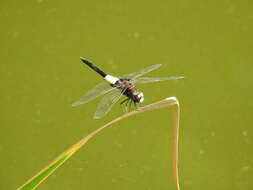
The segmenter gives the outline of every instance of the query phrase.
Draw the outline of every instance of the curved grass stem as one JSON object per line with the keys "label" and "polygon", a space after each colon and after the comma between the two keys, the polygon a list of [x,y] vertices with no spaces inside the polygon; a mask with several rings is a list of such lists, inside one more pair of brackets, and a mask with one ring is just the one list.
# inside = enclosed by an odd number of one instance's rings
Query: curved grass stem
{"label": "curved grass stem", "polygon": [[25,183],[16,190],[29,190],[34,189],[37,187],[49,176],[68,159],[78,150],[87,143],[90,139],[103,130],[113,124],[121,120],[133,115],[151,110],[158,109],[166,107],[169,107],[174,105],[175,109],[173,110],[172,139],[172,165],[174,181],[176,185],[177,190],[180,190],[179,182],[178,165],[178,151],[179,129],[179,119],[180,111],[179,102],[176,97],[170,97],[165,99],[143,107],[139,107],[139,108],[131,112],[125,114],[111,121],[97,129],[88,135],[82,138],[80,141],[73,145],[61,154],[55,159],[42,169]]}

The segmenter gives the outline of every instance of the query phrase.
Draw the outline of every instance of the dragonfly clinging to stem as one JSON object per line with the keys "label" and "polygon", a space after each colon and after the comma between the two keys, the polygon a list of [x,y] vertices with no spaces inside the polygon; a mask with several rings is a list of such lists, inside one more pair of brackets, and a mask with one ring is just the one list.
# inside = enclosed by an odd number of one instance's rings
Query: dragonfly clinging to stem
{"label": "dragonfly clinging to stem", "polygon": [[97,85],[92,89],[85,94],[82,98],[72,104],[72,106],[77,106],[88,102],[104,94],[106,94],[99,103],[96,111],[94,115],[94,119],[99,119],[105,116],[111,109],[114,104],[120,99],[121,95],[125,95],[126,99],[121,102],[121,104],[126,103],[127,105],[129,101],[135,105],[144,101],[144,94],[136,89],[134,84],[141,83],[157,82],[159,81],[172,80],[184,78],[183,76],[174,76],[162,78],[158,78],[146,77],[138,78],[147,73],[159,68],[162,64],[156,64],[143,69],[137,72],[123,75],[122,77],[117,77],[107,74],[101,70],[92,63],[86,59],[80,56],[81,61],[84,63],[104,78],[108,82],[102,82]]}

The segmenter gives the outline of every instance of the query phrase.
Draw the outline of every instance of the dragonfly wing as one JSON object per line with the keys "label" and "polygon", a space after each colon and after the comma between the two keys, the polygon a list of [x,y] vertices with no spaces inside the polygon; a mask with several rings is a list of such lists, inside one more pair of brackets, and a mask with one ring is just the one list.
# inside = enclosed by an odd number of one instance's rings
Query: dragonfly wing
{"label": "dragonfly wing", "polygon": [[183,76],[170,76],[172,77],[159,78],[145,77],[136,79],[135,81],[134,79],[134,83],[143,83],[156,82],[168,80],[174,80],[184,78]]}
{"label": "dragonfly wing", "polygon": [[77,106],[81,104],[83,104],[94,99],[99,96],[104,94],[114,89],[114,87],[110,86],[110,84],[105,82],[101,82],[103,83],[100,83],[94,87],[94,88],[89,91],[80,99],[72,104],[72,106]]}
{"label": "dragonfly wing", "polygon": [[114,90],[110,92],[106,95],[103,98],[99,103],[96,111],[94,115],[94,119],[99,119],[103,117],[110,111],[112,107],[119,99],[123,93],[122,91],[118,89],[114,89]]}
{"label": "dragonfly wing", "polygon": [[161,65],[162,64],[156,64],[151,66],[150,66],[139,71],[134,73],[126,74],[119,78],[133,79],[137,78],[147,73],[159,68]]}

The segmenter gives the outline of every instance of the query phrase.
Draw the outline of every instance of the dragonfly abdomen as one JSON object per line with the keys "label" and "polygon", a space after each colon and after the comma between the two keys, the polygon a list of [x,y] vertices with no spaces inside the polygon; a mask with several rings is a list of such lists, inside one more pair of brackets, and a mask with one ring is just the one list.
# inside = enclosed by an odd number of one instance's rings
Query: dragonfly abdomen
{"label": "dragonfly abdomen", "polygon": [[114,84],[119,80],[118,78],[107,74],[101,70],[92,63],[86,59],[82,57],[79,58],[88,66],[93,70],[103,77],[103,78],[109,82],[109,83]]}

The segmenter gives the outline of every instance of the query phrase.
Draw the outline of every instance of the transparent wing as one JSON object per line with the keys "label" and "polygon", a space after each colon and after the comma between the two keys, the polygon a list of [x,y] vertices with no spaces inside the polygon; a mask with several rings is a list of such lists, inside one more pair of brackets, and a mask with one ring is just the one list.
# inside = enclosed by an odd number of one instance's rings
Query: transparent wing
{"label": "transparent wing", "polygon": [[120,78],[133,79],[137,78],[147,73],[159,68],[161,65],[162,64],[156,64],[151,66],[150,66],[139,71],[134,73],[126,74],[120,77]]}
{"label": "transparent wing", "polygon": [[159,78],[145,77],[136,79],[135,81],[134,79],[134,83],[143,83],[156,82],[168,80],[174,80],[184,78],[183,76],[170,76],[172,77]]}
{"label": "transparent wing", "polygon": [[119,99],[123,93],[122,91],[118,89],[114,89],[114,90],[110,92],[106,95],[103,98],[99,103],[96,111],[94,115],[94,119],[99,119],[103,117],[110,111],[112,107]]}
{"label": "transparent wing", "polygon": [[94,87],[94,88],[89,91],[80,99],[72,104],[72,106],[77,106],[81,104],[83,104],[94,99],[99,96],[104,94],[112,90],[113,89],[115,88],[109,85],[111,84],[105,82],[101,82],[103,83],[100,83]]}

